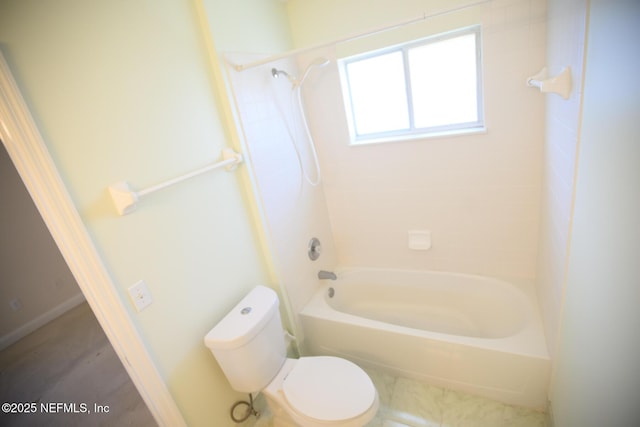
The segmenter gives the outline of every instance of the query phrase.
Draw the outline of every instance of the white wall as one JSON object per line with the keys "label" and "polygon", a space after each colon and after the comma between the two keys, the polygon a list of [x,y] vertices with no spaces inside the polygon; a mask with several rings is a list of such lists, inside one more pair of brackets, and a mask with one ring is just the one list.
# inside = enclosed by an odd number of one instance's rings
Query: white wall
{"label": "white wall", "polygon": [[579,142],[580,112],[582,96],[583,66],[586,34],[587,0],[572,0],[570,1],[549,1],[548,12],[547,64],[550,75],[556,75],[565,66],[571,67],[572,87],[570,98],[565,100],[558,96],[546,96],[546,125],[542,208],[541,217],[537,288],[544,321],[548,347],[552,356],[555,352],[559,319],[565,282],[568,250],[568,244],[570,236],[576,155]]}
{"label": "white wall", "polygon": [[[310,298],[319,285],[317,274],[320,269],[330,270],[335,267],[335,252],[322,185],[312,186],[303,178],[293,143],[297,146],[309,177],[315,179],[312,157],[301,120],[295,94],[290,83],[285,77],[274,79],[271,72],[272,67],[285,70],[292,75],[300,77],[297,60],[306,67],[306,58],[289,58],[238,72],[231,65],[249,63],[275,53],[291,50],[288,19],[271,20],[270,32],[258,37],[246,37],[247,31],[252,26],[261,6],[253,7],[255,0],[242,2],[242,10],[238,10],[239,3],[230,8],[227,2],[208,2],[208,16],[217,51],[227,60],[228,91],[234,102],[236,124],[253,182],[253,187],[279,287],[294,321],[291,325],[301,339],[301,330],[295,322],[295,316]],[[311,261],[307,255],[308,242],[313,237],[319,238],[322,244],[322,256],[316,261]],[[280,5],[281,16],[286,17],[284,3],[272,2]]]}
{"label": "white wall", "polygon": [[583,106],[574,213],[566,290],[555,377],[552,389],[552,406],[556,427],[591,427],[602,426],[623,427],[640,425],[638,356],[640,352],[640,312],[637,305],[640,300],[640,264],[637,259],[640,252],[640,145],[637,138],[640,133],[640,82],[640,59],[637,54],[637,42],[640,38],[640,4],[634,0],[590,0],[588,34]]}
{"label": "white wall", "polygon": [[[0,143],[0,193],[2,204],[0,211],[0,287],[0,349],[3,349],[84,300],[81,291],[52,238],[2,143]],[[19,299],[22,308],[16,311],[9,307],[14,299]]]}
{"label": "white wall", "polygon": [[[280,282],[288,296],[293,313],[298,313],[319,286],[317,275],[319,270],[332,270],[335,266],[335,252],[322,185],[311,186],[303,176],[293,143],[297,145],[306,173],[312,181],[317,177],[299,114],[298,102],[289,81],[285,78],[273,79],[270,67],[286,70],[293,75],[299,75],[295,62],[291,60],[281,60],[266,65],[240,72],[229,71],[238,110],[247,153],[256,182],[256,191],[261,204],[265,225],[268,231],[275,266]],[[313,262],[307,255],[308,243],[313,236],[319,238],[322,244],[322,253],[319,259]],[[235,63],[247,63],[257,59],[255,55],[236,55],[229,56]]]}
{"label": "white wall", "polygon": [[[376,36],[374,40],[381,46],[479,23],[482,27],[483,47],[484,98],[487,132],[483,134],[350,147],[336,65],[308,86],[305,94],[325,177],[324,186],[339,262],[342,266],[364,266],[443,270],[503,277],[534,279],[536,272],[544,119],[544,96],[525,85],[526,78],[534,74],[545,64],[546,2],[527,0],[506,0],[492,3]],[[467,2],[413,2],[382,1],[363,11],[363,1],[290,1],[289,10],[294,41],[300,45],[330,40],[370,28],[416,17],[428,12],[449,8]],[[407,230],[426,229],[432,231],[433,248],[426,252],[410,251],[407,246]],[[361,49],[362,42],[341,46],[336,55]]]}
{"label": "white wall", "polygon": [[[112,206],[106,188],[115,181],[128,180],[134,188],[143,188],[219,159],[221,149],[228,146],[227,130],[220,116],[218,102],[224,95],[213,90],[203,35],[200,31],[193,1],[130,1],[124,2],[67,0],[23,1],[3,0],[0,4],[0,43],[61,175],[137,329],[189,425],[233,425],[228,415],[229,406],[241,396],[232,390],[203,342],[204,335],[250,288],[270,281],[256,234],[258,225],[248,212],[241,179],[242,169],[235,173],[219,172],[205,175],[145,198],[135,213],[119,218]],[[153,297],[153,304],[140,314],[131,307],[126,288],[144,278]]]}
{"label": "white wall", "polygon": [[288,21],[284,3],[279,1],[249,0],[232,1],[224,0],[203,0],[216,47],[221,52],[243,52],[258,53],[262,52],[273,53],[289,50],[291,46],[291,40]]}

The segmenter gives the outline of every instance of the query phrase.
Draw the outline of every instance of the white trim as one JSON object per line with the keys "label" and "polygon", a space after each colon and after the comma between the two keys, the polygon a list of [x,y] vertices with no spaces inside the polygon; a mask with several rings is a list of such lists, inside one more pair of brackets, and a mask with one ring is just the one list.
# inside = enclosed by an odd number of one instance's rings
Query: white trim
{"label": "white trim", "polygon": [[86,301],[82,293],[78,293],[78,294],[65,301],[33,319],[14,330],[0,337],[0,351],[5,349],[11,345],[32,332],[48,323],[70,310],[82,303]]}
{"label": "white trim", "polygon": [[135,327],[90,237],[60,176],[3,56],[0,51],[0,135],[9,155],[85,297],[108,338],[159,426],[187,426],[183,418]]}
{"label": "white trim", "polygon": [[400,135],[355,141],[350,141],[348,147],[365,147],[378,144],[411,142],[418,141],[423,141],[431,139],[438,139],[456,137],[461,137],[488,133],[486,126],[480,126],[476,127],[462,128],[460,129],[435,132],[420,134],[414,134]]}
{"label": "white trim", "polygon": [[[382,142],[402,141],[407,139],[424,138],[445,134],[464,134],[485,129],[484,116],[482,54],[482,34],[480,25],[472,25],[409,41],[361,53],[337,60],[338,64],[346,118],[348,123],[350,138],[349,144],[354,146]],[[410,51],[430,45],[473,35],[475,48],[475,87],[476,121],[457,122],[425,127],[417,127],[415,122],[414,97],[409,59]],[[357,128],[356,110],[353,100],[352,81],[348,66],[360,62],[397,53],[401,54],[405,94],[407,127],[398,129],[384,130],[359,134]]]}

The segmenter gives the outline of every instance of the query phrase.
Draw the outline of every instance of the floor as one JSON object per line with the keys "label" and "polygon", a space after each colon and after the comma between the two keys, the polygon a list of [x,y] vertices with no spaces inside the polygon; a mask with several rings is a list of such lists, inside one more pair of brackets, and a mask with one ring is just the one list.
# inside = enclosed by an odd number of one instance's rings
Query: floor
{"label": "floor", "polygon": [[[377,371],[366,369],[378,391],[380,399],[380,408],[377,415],[366,427],[548,427],[547,414],[536,411],[504,404],[484,398],[444,389],[408,379],[396,377]],[[255,427],[270,427],[272,424],[267,410],[264,415],[255,423]]]}
{"label": "floor", "polygon": [[488,399],[448,390],[407,379],[394,377],[377,371],[367,370],[375,385],[380,396],[381,405],[377,416],[367,427],[529,427],[547,427],[547,422],[546,414],[528,409],[512,406]]}
{"label": "floor", "polygon": [[5,426],[157,426],[87,304],[83,303],[4,350],[0,354],[0,402],[30,403],[36,403],[36,413],[24,414],[0,413],[0,425]]}

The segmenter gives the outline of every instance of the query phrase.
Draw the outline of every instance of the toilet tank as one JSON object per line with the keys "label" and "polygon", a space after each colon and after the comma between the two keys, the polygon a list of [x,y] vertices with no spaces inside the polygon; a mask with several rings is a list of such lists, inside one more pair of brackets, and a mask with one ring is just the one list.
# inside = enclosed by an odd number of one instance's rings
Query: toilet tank
{"label": "toilet tank", "polygon": [[270,288],[263,286],[257,286],[247,295],[222,319],[214,327],[205,337],[205,344],[209,347],[233,389],[240,392],[252,393],[262,390],[276,376],[286,359],[286,346],[278,308],[279,304],[277,294]]}

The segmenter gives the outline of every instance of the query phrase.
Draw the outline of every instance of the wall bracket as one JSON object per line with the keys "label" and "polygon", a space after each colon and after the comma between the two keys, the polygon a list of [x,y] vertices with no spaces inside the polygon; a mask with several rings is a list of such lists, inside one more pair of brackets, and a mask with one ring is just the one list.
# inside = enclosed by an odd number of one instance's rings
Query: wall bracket
{"label": "wall bracket", "polygon": [[542,93],[556,93],[565,99],[568,99],[570,95],[572,82],[571,81],[571,71],[569,66],[563,68],[561,72],[556,77],[550,78],[547,77],[547,71],[546,66],[536,74],[528,78],[526,84],[530,87],[538,87]]}

